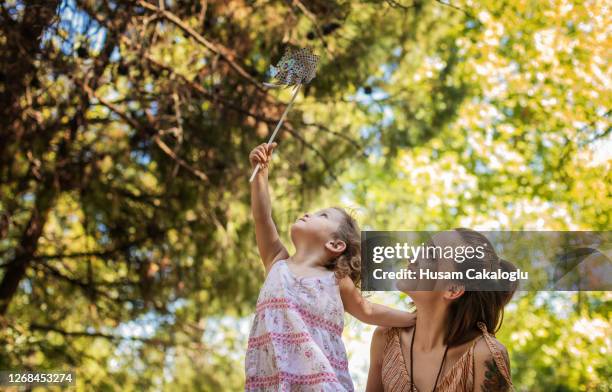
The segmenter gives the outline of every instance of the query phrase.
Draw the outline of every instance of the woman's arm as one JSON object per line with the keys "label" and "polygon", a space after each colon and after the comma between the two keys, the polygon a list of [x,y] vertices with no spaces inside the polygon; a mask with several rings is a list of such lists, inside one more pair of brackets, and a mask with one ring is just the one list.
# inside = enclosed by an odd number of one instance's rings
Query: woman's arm
{"label": "woman's arm", "polygon": [[395,309],[379,304],[372,303],[365,299],[349,277],[345,277],[339,282],[340,288],[340,292],[345,311],[346,311],[362,322],[373,325],[388,327],[407,327],[415,324],[416,314]]}
{"label": "woman's arm", "polygon": [[249,156],[251,164],[254,168],[258,163],[262,166],[251,184],[251,203],[252,215],[254,219],[256,239],[259,252],[267,273],[273,262],[279,259],[289,257],[288,252],[280,240],[275,224],[272,217],[271,204],[268,188],[268,166],[275,143],[269,146],[264,143],[252,150]]}
{"label": "woman's arm", "polygon": [[383,392],[382,375],[382,364],[384,352],[385,340],[385,333],[387,329],[383,327],[377,327],[372,337],[370,352],[370,363],[366,388],[366,392]]}
{"label": "woman's arm", "polygon": [[[480,339],[474,349],[474,363],[475,369],[474,378],[474,392],[505,392],[510,391],[510,384],[497,365],[491,352],[484,339]],[[506,348],[499,342],[494,339],[494,345],[497,352],[501,354],[500,360],[503,360],[507,369],[510,369],[509,357]],[[507,374],[508,379],[511,380],[510,374]]]}

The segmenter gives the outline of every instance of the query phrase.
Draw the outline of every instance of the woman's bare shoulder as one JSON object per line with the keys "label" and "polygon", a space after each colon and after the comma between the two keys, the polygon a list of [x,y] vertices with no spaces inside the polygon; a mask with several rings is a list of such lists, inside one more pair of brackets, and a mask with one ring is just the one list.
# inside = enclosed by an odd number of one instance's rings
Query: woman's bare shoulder
{"label": "woman's bare shoulder", "polygon": [[484,363],[489,360],[493,359],[494,354],[492,350],[493,350],[501,354],[506,363],[509,363],[509,357],[508,352],[504,344],[503,344],[498,340],[494,337],[490,337],[489,341],[492,342],[492,347],[489,347],[484,337],[482,336],[477,339],[474,349],[474,357],[477,362]]}
{"label": "woman's bare shoulder", "polygon": [[372,342],[381,343],[385,344],[384,343],[392,329],[391,327],[385,327],[379,326],[377,327],[376,327],[372,336]]}
{"label": "woman's bare shoulder", "polygon": [[475,384],[478,390],[485,392],[508,392],[512,387],[509,356],[506,347],[496,339],[492,337],[486,339],[483,337],[478,340],[474,348]]}

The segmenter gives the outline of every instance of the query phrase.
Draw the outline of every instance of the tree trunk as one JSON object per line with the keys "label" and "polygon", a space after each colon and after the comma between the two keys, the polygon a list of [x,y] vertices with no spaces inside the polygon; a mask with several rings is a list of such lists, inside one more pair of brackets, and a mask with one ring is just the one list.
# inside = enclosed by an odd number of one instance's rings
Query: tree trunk
{"label": "tree trunk", "polygon": [[60,0],[38,0],[27,2],[21,19],[11,16],[5,4],[0,9],[0,31],[5,38],[0,47],[0,80],[4,85],[4,90],[0,97],[0,163],[9,165],[12,155],[8,153],[12,142],[19,140],[26,129],[22,123],[23,121],[21,99],[28,86],[36,79],[36,55],[41,52],[41,43],[43,31],[53,22]]}
{"label": "tree trunk", "polygon": [[25,275],[26,271],[36,252],[38,241],[43,231],[44,226],[47,220],[48,214],[52,207],[56,198],[56,189],[49,184],[41,183],[41,190],[37,193],[35,203],[28,223],[21,237],[20,242],[16,249],[14,258],[8,262],[4,275],[0,284],[0,316],[4,316],[7,312],[11,301],[17,291],[19,284]]}
{"label": "tree trunk", "polygon": [[[24,122],[22,98],[28,86],[36,81],[36,57],[42,50],[41,43],[43,31],[53,22],[60,0],[34,0],[26,3],[21,18],[17,14],[12,17],[6,4],[0,6],[0,31],[5,38],[0,47],[0,78],[4,84],[4,93],[0,95],[0,173],[9,177],[16,147],[26,131],[34,128]],[[55,201],[58,191],[51,174],[47,181],[41,181],[35,196],[35,203],[28,222],[15,249],[15,254],[6,267],[0,285],[0,316],[5,315],[8,310],[9,305],[17,290],[37,249],[37,245],[47,219],[47,216]]]}

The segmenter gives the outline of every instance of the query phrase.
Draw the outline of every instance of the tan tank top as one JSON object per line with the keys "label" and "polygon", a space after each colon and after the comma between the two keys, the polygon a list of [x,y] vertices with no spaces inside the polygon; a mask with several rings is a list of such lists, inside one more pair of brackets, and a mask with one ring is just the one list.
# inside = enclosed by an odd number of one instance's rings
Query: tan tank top
{"label": "tan tank top", "polygon": [[[474,347],[479,340],[484,338],[490,350],[500,372],[512,388],[509,372],[502,354],[496,347],[492,337],[487,331],[484,323],[478,323],[478,327],[482,330],[483,336],[474,340],[469,348],[447,372],[443,374],[435,390],[437,392],[472,392],[474,388]],[[390,328],[387,332],[382,364],[382,374],[383,388],[385,392],[419,392],[416,386],[410,386],[410,377],[407,364],[401,351],[400,328]]]}

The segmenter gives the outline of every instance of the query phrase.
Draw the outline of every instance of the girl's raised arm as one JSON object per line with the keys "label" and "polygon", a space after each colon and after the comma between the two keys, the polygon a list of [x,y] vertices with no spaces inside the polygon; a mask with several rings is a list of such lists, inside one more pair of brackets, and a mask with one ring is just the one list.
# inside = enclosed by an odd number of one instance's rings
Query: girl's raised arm
{"label": "girl's raised arm", "polygon": [[273,149],[276,147],[276,142],[269,145],[265,143],[258,146],[252,150],[249,156],[250,161],[253,168],[259,163],[260,169],[257,174],[251,185],[251,204],[252,214],[255,224],[256,240],[259,252],[267,274],[270,268],[275,261],[289,256],[287,250],[280,240],[277,229],[272,217],[271,203],[268,188],[268,166]]}
{"label": "girl's raised arm", "polygon": [[340,280],[340,293],[345,310],[359,320],[368,324],[389,327],[406,327],[413,326],[416,321],[416,314],[394,309],[380,304],[372,303],[365,299],[349,277],[346,277]]}

